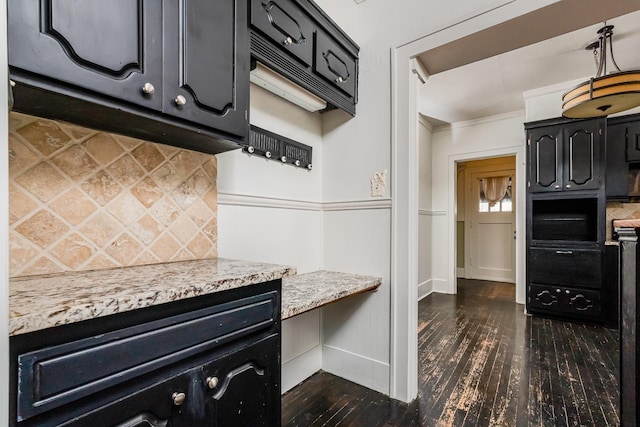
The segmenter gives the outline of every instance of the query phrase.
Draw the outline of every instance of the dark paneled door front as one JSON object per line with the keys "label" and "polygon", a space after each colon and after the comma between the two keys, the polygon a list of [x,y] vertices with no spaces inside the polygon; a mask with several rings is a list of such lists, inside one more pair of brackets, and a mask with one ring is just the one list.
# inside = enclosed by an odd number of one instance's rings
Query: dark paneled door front
{"label": "dark paneled door front", "polygon": [[233,136],[248,137],[249,65],[250,60],[247,24],[247,2],[240,0],[166,0],[164,15],[165,50],[164,63],[164,90],[163,111],[167,114],[214,128]]}
{"label": "dark paneled door front", "polygon": [[564,129],[564,190],[586,190],[597,189],[601,186],[600,165],[600,121],[594,121],[582,122],[571,124],[567,124]]}
{"label": "dark paneled door front", "polygon": [[131,102],[135,104],[159,110],[161,106],[162,64],[162,3],[156,0],[54,0],[8,0],[8,10],[11,17],[8,23],[9,45],[9,62],[13,67],[38,74],[45,75],[70,85]]}
{"label": "dark paneled door front", "polygon": [[543,128],[533,129],[529,131],[528,139],[529,159],[529,183],[530,191],[537,192],[562,191],[562,152],[561,127],[557,126]]}

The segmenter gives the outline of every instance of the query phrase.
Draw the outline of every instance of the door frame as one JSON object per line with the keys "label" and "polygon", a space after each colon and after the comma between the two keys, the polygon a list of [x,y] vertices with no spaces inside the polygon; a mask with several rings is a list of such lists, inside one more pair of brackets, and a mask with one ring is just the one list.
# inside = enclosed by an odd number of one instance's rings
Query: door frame
{"label": "door frame", "polygon": [[[477,206],[477,196],[474,200],[471,192],[471,188],[464,188],[465,202],[464,208],[465,210],[465,229],[464,234],[465,238],[464,243],[465,260],[464,268],[468,279],[469,275],[473,276],[473,267],[469,261],[472,257],[473,244],[473,233],[471,225],[476,214],[475,210]],[[505,168],[498,164],[494,166],[478,167],[467,167],[465,170],[465,187],[469,184],[473,184],[473,179],[480,175],[485,176],[490,176],[507,172],[512,176],[512,181],[515,181],[515,185],[512,184],[513,208],[513,213],[514,232],[515,230],[515,221],[517,213],[517,199],[518,195],[517,182],[517,178],[515,166],[515,157],[514,160],[514,167]],[[513,254],[514,282],[516,273],[515,268],[515,253],[516,245],[511,241]],[[476,203],[471,206],[472,199]],[[479,279],[482,280],[491,280],[489,279]],[[466,177],[470,178],[468,181]]]}
{"label": "door frame", "polygon": [[[526,247],[525,230],[525,221],[526,199],[523,195],[527,192],[525,186],[526,178],[526,153],[525,144],[515,146],[477,152],[459,154],[449,156],[449,189],[448,212],[452,213],[456,212],[457,202],[457,163],[500,157],[515,156],[516,181],[515,200],[515,225],[517,239],[515,244],[516,258],[516,302],[523,305],[525,301],[525,251]],[[447,281],[451,288],[452,293],[457,293],[457,282],[456,259],[457,248],[456,233],[456,214],[450,214],[448,220],[448,236],[451,236],[452,243],[448,255]]]}

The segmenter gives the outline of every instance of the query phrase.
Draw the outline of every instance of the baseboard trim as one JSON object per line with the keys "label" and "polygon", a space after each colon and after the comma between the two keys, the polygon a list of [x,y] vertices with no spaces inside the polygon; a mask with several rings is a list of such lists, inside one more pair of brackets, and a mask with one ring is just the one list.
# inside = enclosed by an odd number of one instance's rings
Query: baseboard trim
{"label": "baseboard trim", "polygon": [[432,279],[430,279],[418,285],[418,301],[429,295],[434,292]]}
{"label": "baseboard trim", "polygon": [[465,278],[466,274],[465,273],[465,268],[457,268],[456,271],[456,277],[459,278]]}
{"label": "baseboard trim", "polygon": [[283,394],[311,376],[322,368],[322,364],[323,354],[321,345],[318,345],[281,365],[281,393]]}
{"label": "baseboard trim", "polygon": [[452,293],[447,281],[448,280],[442,279],[432,279],[433,287],[433,292],[450,294]]}
{"label": "baseboard trim", "polygon": [[341,349],[327,345],[323,345],[322,356],[322,369],[325,371],[389,396],[390,388],[390,368],[389,364],[375,360]]}

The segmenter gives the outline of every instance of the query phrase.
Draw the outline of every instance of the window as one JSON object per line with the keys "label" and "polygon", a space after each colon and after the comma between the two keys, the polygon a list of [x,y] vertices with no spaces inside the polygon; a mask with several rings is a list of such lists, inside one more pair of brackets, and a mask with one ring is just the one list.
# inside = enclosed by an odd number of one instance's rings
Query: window
{"label": "window", "polygon": [[479,180],[479,212],[512,212],[513,208],[512,203],[512,180],[510,176],[506,182],[506,189],[501,198],[499,194],[503,192],[499,189],[498,191],[498,195],[493,197],[499,199],[492,204],[485,194],[485,188],[487,185],[491,185],[495,191],[495,182],[489,182],[489,180],[503,179],[507,177],[493,177],[491,178],[484,178]]}

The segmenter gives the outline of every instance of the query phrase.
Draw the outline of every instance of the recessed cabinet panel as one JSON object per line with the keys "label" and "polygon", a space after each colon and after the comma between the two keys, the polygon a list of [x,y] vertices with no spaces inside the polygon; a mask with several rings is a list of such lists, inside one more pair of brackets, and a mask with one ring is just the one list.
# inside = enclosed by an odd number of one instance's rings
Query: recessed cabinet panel
{"label": "recessed cabinet panel", "polygon": [[636,162],[640,161],[640,122],[635,122],[633,123],[629,123],[627,127],[626,142],[626,147],[627,161],[632,162]]}
{"label": "recessed cabinet panel", "polygon": [[528,287],[527,304],[528,310],[532,312],[551,313],[594,320],[600,317],[602,313],[601,293],[594,290],[577,289],[558,286],[548,286],[533,284]]}
{"label": "recessed cabinet panel", "polygon": [[328,36],[323,32],[318,30],[316,37],[315,71],[329,81],[332,85],[351,96],[355,95],[357,80],[355,58],[352,57]]}
{"label": "recessed cabinet panel", "polygon": [[565,146],[566,167],[565,188],[568,189],[578,186],[582,189],[595,189],[599,187],[599,181],[596,176],[596,157],[598,153],[595,147],[595,138],[594,129],[568,129]]}
{"label": "recessed cabinet panel", "polygon": [[311,20],[301,11],[299,7],[290,0],[251,0],[251,24],[283,49],[299,60],[307,66],[311,66],[313,58],[313,25]]}
{"label": "recessed cabinet panel", "polygon": [[531,282],[562,285],[567,286],[582,286],[596,288],[601,287],[602,267],[602,251],[598,249],[583,249],[559,247],[555,248],[530,248],[530,253],[528,269]]}
{"label": "recessed cabinet panel", "polygon": [[529,142],[530,158],[530,184],[532,191],[561,191],[560,173],[561,167],[561,143],[558,138],[559,128],[552,128],[541,130],[535,129],[531,131]]}
{"label": "recessed cabinet panel", "polygon": [[171,36],[165,39],[164,81],[165,93],[163,107],[165,113],[194,122],[203,124],[245,138],[248,131],[248,97],[249,59],[248,40],[246,32],[246,3],[240,0],[211,1],[207,0],[173,0],[165,2],[165,33]]}
{"label": "recessed cabinet panel", "polygon": [[125,100],[132,103],[159,110],[162,102],[162,10],[155,0],[85,0],[80,2],[71,0],[8,0],[9,64],[13,67],[38,74],[90,91]]}

